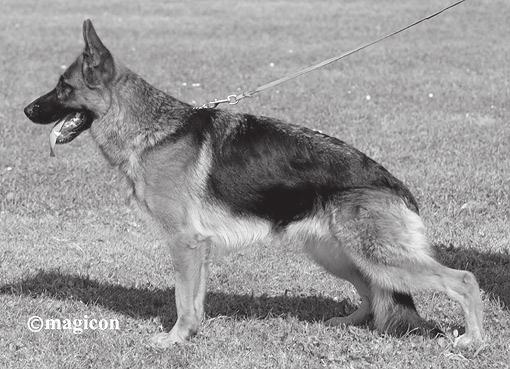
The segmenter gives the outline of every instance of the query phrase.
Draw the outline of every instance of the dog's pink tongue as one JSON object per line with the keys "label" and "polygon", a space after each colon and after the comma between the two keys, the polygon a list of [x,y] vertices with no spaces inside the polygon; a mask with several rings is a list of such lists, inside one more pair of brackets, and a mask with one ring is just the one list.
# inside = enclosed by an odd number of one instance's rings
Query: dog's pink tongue
{"label": "dog's pink tongue", "polygon": [[49,139],[50,145],[50,157],[55,157],[55,148],[58,137],[59,136],[61,135],[61,130],[63,126],[66,121],[67,120],[63,119],[57,123],[53,128],[50,133]]}

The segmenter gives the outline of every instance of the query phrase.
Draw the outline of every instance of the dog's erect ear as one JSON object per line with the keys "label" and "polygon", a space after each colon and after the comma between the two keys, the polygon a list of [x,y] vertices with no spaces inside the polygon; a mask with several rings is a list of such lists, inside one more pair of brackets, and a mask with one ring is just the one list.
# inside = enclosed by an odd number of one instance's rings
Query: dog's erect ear
{"label": "dog's erect ear", "polygon": [[99,38],[93,26],[91,21],[88,19],[83,22],[83,35],[85,43],[85,48],[83,54],[82,72],[85,81],[89,87],[96,87],[107,83],[113,79],[115,71],[113,58],[110,52],[103,44]]}

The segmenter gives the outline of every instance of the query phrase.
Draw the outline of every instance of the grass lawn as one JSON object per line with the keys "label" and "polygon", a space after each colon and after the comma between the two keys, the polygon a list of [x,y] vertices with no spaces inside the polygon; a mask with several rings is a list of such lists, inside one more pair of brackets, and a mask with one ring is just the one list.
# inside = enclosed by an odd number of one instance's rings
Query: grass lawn
{"label": "grass lawn", "polygon": [[[442,294],[422,293],[415,295],[421,315],[438,322],[448,333],[448,339],[434,340],[417,336],[398,338],[383,336],[365,327],[329,329],[321,321],[348,312],[358,299],[352,287],[320,270],[290,245],[261,245],[225,257],[212,267],[203,328],[191,342],[162,352],[149,347],[148,339],[162,328],[170,328],[176,316],[173,298],[173,270],[167,250],[124,203],[124,190],[120,176],[108,166],[87,133],[70,144],[57,147],[57,159],[48,158],[48,128],[31,124],[23,115],[23,106],[55,85],[59,74],[82,49],[81,22],[88,16],[113,54],[158,87],[186,101],[200,103],[258,85],[366,42],[446,5],[447,1],[336,0],[322,1],[163,1],[71,1],[1,0],[0,27],[0,368],[401,368],[508,368],[510,364],[510,86],[508,63],[510,59],[510,3],[506,0],[469,1],[440,17],[391,40],[228,109],[272,116],[318,129],[347,141],[374,158],[409,185],[417,199],[442,263],[474,272],[483,290],[484,320],[489,342],[477,355],[452,348],[453,331],[464,323],[459,307]],[[43,318],[118,318],[120,330],[72,332],[52,329],[33,334],[27,327],[27,319],[35,314]]]}

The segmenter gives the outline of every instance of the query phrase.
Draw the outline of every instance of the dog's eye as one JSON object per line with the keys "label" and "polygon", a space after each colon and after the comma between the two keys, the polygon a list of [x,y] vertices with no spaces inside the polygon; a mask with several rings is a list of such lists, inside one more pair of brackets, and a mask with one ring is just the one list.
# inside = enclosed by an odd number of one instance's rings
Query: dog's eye
{"label": "dog's eye", "polygon": [[69,84],[61,77],[57,86],[57,92],[59,99],[64,99],[69,96],[73,89],[73,87]]}

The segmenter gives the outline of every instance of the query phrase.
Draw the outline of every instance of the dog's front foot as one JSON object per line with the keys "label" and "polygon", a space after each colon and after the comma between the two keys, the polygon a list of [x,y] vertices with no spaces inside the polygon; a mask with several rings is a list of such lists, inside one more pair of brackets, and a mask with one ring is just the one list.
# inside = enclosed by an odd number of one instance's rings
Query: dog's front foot
{"label": "dog's front foot", "polygon": [[152,337],[150,340],[151,346],[155,348],[162,349],[166,349],[174,345],[175,344],[181,343],[185,341],[186,340],[181,337],[179,337],[172,334],[172,332],[160,332]]}
{"label": "dog's front foot", "polygon": [[162,349],[166,349],[176,344],[184,343],[187,340],[192,336],[191,330],[183,330],[178,328],[176,324],[170,332],[161,332],[155,335],[150,339],[151,345],[156,348]]}

